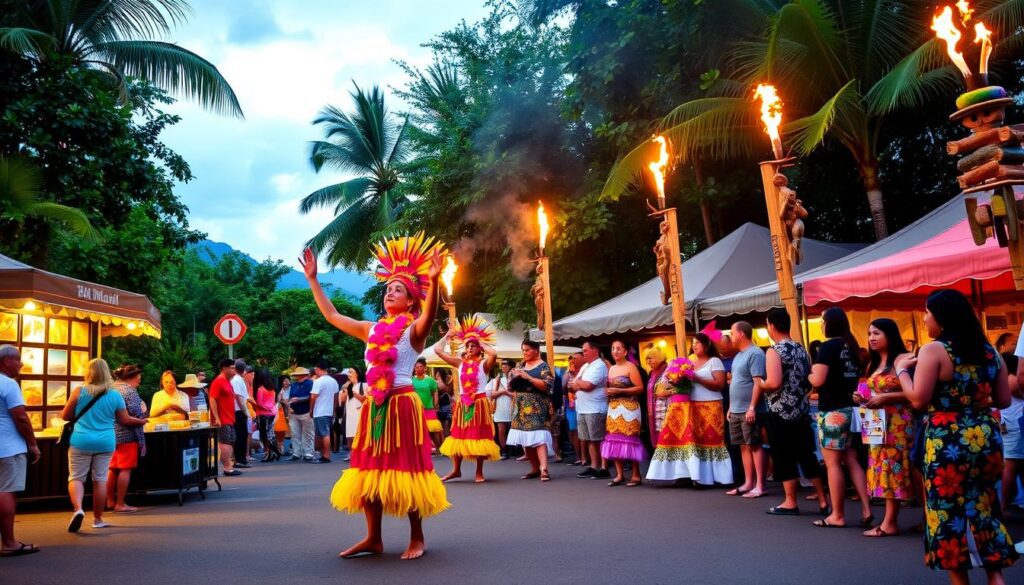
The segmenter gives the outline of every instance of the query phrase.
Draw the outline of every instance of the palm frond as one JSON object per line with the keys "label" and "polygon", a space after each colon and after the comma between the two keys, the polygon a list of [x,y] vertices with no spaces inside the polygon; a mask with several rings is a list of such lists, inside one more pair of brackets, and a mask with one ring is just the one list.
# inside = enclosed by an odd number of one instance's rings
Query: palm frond
{"label": "palm frond", "polygon": [[18,54],[39,56],[45,52],[53,50],[57,44],[57,39],[50,35],[38,30],[19,27],[0,28],[0,49]]}
{"label": "palm frond", "polygon": [[125,1],[94,0],[79,2],[73,24],[78,33],[89,38],[92,42],[97,43],[132,37],[157,37],[169,34],[174,25],[184,22],[190,10],[188,3],[182,0],[135,0]]}
{"label": "palm frond", "polygon": [[411,153],[409,142],[405,136],[409,122],[406,117],[401,123],[393,140],[393,144],[390,152],[383,162],[390,167],[401,163],[408,159]]}
{"label": "palm frond", "polygon": [[955,90],[960,81],[959,72],[951,65],[947,64],[944,47],[940,41],[933,39],[920,46],[904,58],[870,88],[865,97],[869,112],[880,115],[890,113],[898,109],[918,107],[931,98],[940,94],[947,95]]}
{"label": "palm frond", "polygon": [[989,24],[995,30],[995,39],[1005,38],[1012,34],[1019,32],[1024,23],[1024,0],[990,0],[977,3],[976,8],[979,12],[975,17]]}
{"label": "palm frond", "polygon": [[341,145],[325,141],[312,141],[310,147],[309,160],[314,169],[318,172],[326,167],[344,173],[361,175],[372,173],[376,161],[364,159],[365,151],[352,149],[349,145]]}
{"label": "palm frond", "polygon": [[100,233],[93,227],[85,213],[79,209],[56,203],[48,202],[36,202],[28,205],[22,209],[26,216],[30,216],[49,221],[62,223],[71,231],[87,242],[97,243],[102,240]]}
{"label": "palm frond", "polygon": [[846,81],[840,56],[843,50],[838,23],[825,4],[816,0],[795,0],[780,9],[773,21],[768,36],[768,49],[765,55],[765,61],[767,65],[767,79],[777,79],[775,68],[786,64],[779,50],[783,39],[808,47],[804,62],[804,68],[813,71],[819,71],[828,76],[836,87]]}
{"label": "palm frond", "polygon": [[374,218],[378,211],[373,202],[365,200],[350,207],[344,213],[340,214],[306,243],[314,252],[325,257],[326,262],[332,266],[342,265],[354,269],[364,269],[371,256],[369,244],[370,237],[374,231]]}
{"label": "palm frond", "polygon": [[38,167],[19,156],[8,157],[0,155],[0,199],[11,201],[16,207],[31,204],[38,197],[42,183],[42,177]]}
{"label": "palm frond", "polygon": [[783,130],[799,153],[805,156],[809,154],[822,143],[838,118],[850,125],[849,123],[861,118],[863,113],[860,96],[856,90],[856,80],[851,80],[842,88],[815,113],[796,120],[783,126]]}
{"label": "palm frond", "polygon": [[364,178],[357,178],[348,181],[325,187],[307,195],[300,201],[299,212],[303,214],[307,214],[319,207],[335,206],[337,214],[363,198],[371,185],[371,180]]}
{"label": "palm frond", "polygon": [[214,65],[200,56],[177,45],[159,41],[133,40],[129,41],[110,41],[93,45],[91,52],[106,60],[125,73],[148,80],[160,87],[196,101],[202,105],[218,113],[228,114],[241,118],[245,117],[233,90]]}

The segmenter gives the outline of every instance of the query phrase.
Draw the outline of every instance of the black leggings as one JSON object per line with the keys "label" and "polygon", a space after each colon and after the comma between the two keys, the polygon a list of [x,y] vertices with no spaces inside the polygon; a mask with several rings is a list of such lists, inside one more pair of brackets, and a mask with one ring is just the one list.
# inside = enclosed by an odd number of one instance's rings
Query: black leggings
{"label": "black leggings", "polygon": [[272,452],[278,452],[278,448],[276,442],[276,437],[274,431],[274,416],[269,416],[259,415],[257,418],[257,423],[261,441],[264,445],[269,447]]}
{"label": "black leggings", "polygon": [[797,464],[807,479],[814,479],[820,477],[820,467],[815,451],[815,441],[809,417],[806,415],[794,421],[786,421],[770,413],[765,416],[766,428],[774,466],[774,479],[780,482],[798,479],[800,475]]}
{"label": "black leggings", "polygon": [[236,437],[234,445],[234,458],[237,463],[248,463],[248,457],[250,434],[248,430],[248,415],[246,411],[240,410],[235,410],[235,422],[234,426]]}

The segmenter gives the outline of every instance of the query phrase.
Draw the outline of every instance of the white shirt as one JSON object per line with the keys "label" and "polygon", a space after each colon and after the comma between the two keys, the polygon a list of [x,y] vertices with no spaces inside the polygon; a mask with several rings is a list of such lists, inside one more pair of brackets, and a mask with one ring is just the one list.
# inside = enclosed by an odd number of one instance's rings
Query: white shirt
{"label": "white shirt", "polygon": [[190,411],[190,403],[189,398],[185,393],[180,390],[176,391],[173,398],[165,391],[161,389],[154,394],[152,401],[150,416],[157,416],[167,413],[169,406],[177,406],[187,413]]}
{"label": "white shirt", "polygon": [[[721,401],[723,397],[721,392],[713,391],[694,381],[691,396],[691,400],[696,402],[717,401]],[[694,372],[702,378],[713,378],[713,372],[725,372],[724,365],[718,357],[711,357],[703,365]]]}
{"label": "white shirt", "polygon": [[313,407],[312,417],[334,416],[334,406],[336,402],[339,389],[338,383],[330,375],[323,375],[313,381],[313,387],[311,391],[311,395],[316,395],[317,398]]}
{"label": "white shirt", "polygon": [[27,444],[15,425],[14,420],[9,411],[14,408],[24,405],[23,395],[17,382],[0,372],[0,458],[9,457],[27,452]]}
{"label": "white shirt", "polygon": [[594,388],[590,391],[577,391],[576,396],[576,410],[578,414],[602,414],[608,411],[608,400],[606,394],[608,369],[603,360],[599,358],[582,366],[576,378],[593,384]]}
{"label": "white shirt", "polygon": [[[249,398],[248,389],[244,379],[241,375],[236,374],[230,381],[234,394],[242,399],[243,406]],[[245,406],[239,407],[236,401],[235,407],[236,413],[240,410],[246,413],[246,417],[248,418],[248,410]]]}

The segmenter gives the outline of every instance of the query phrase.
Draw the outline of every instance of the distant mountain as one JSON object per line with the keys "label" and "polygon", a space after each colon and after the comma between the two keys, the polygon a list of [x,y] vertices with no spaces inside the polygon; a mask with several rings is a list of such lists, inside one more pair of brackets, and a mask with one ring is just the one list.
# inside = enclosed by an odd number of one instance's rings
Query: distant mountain
{"label": "distant mountain", "polygon": [[[338,269],[318,275],[320,281],[344,292],[358,300],[373,284],[372,279],[369,275]],[[238,251],[226,243],[203,240],[190,247],[198,252],[200,258],[212,264],[228,253]],[[278,289],[307,288],[305,276],[297,270],[291,268],[288,273],[282,276],[277,285]],[[255,264],[257,261],[247,254],[238,252],[244,257]]]}

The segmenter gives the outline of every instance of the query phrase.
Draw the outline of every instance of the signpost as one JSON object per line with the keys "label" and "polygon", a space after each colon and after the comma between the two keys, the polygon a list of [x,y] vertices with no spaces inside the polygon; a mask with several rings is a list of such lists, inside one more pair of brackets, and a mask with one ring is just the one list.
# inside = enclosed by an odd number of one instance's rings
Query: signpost
{"label": "signpost", "polygon": [[229,358],[234,359],[233,346],[241,340],[247,331],[247,327],[240,317],[234,314],[229,313],[220,318],[214,327],[214,333],[222,342],[228,346],[229,354]]}

